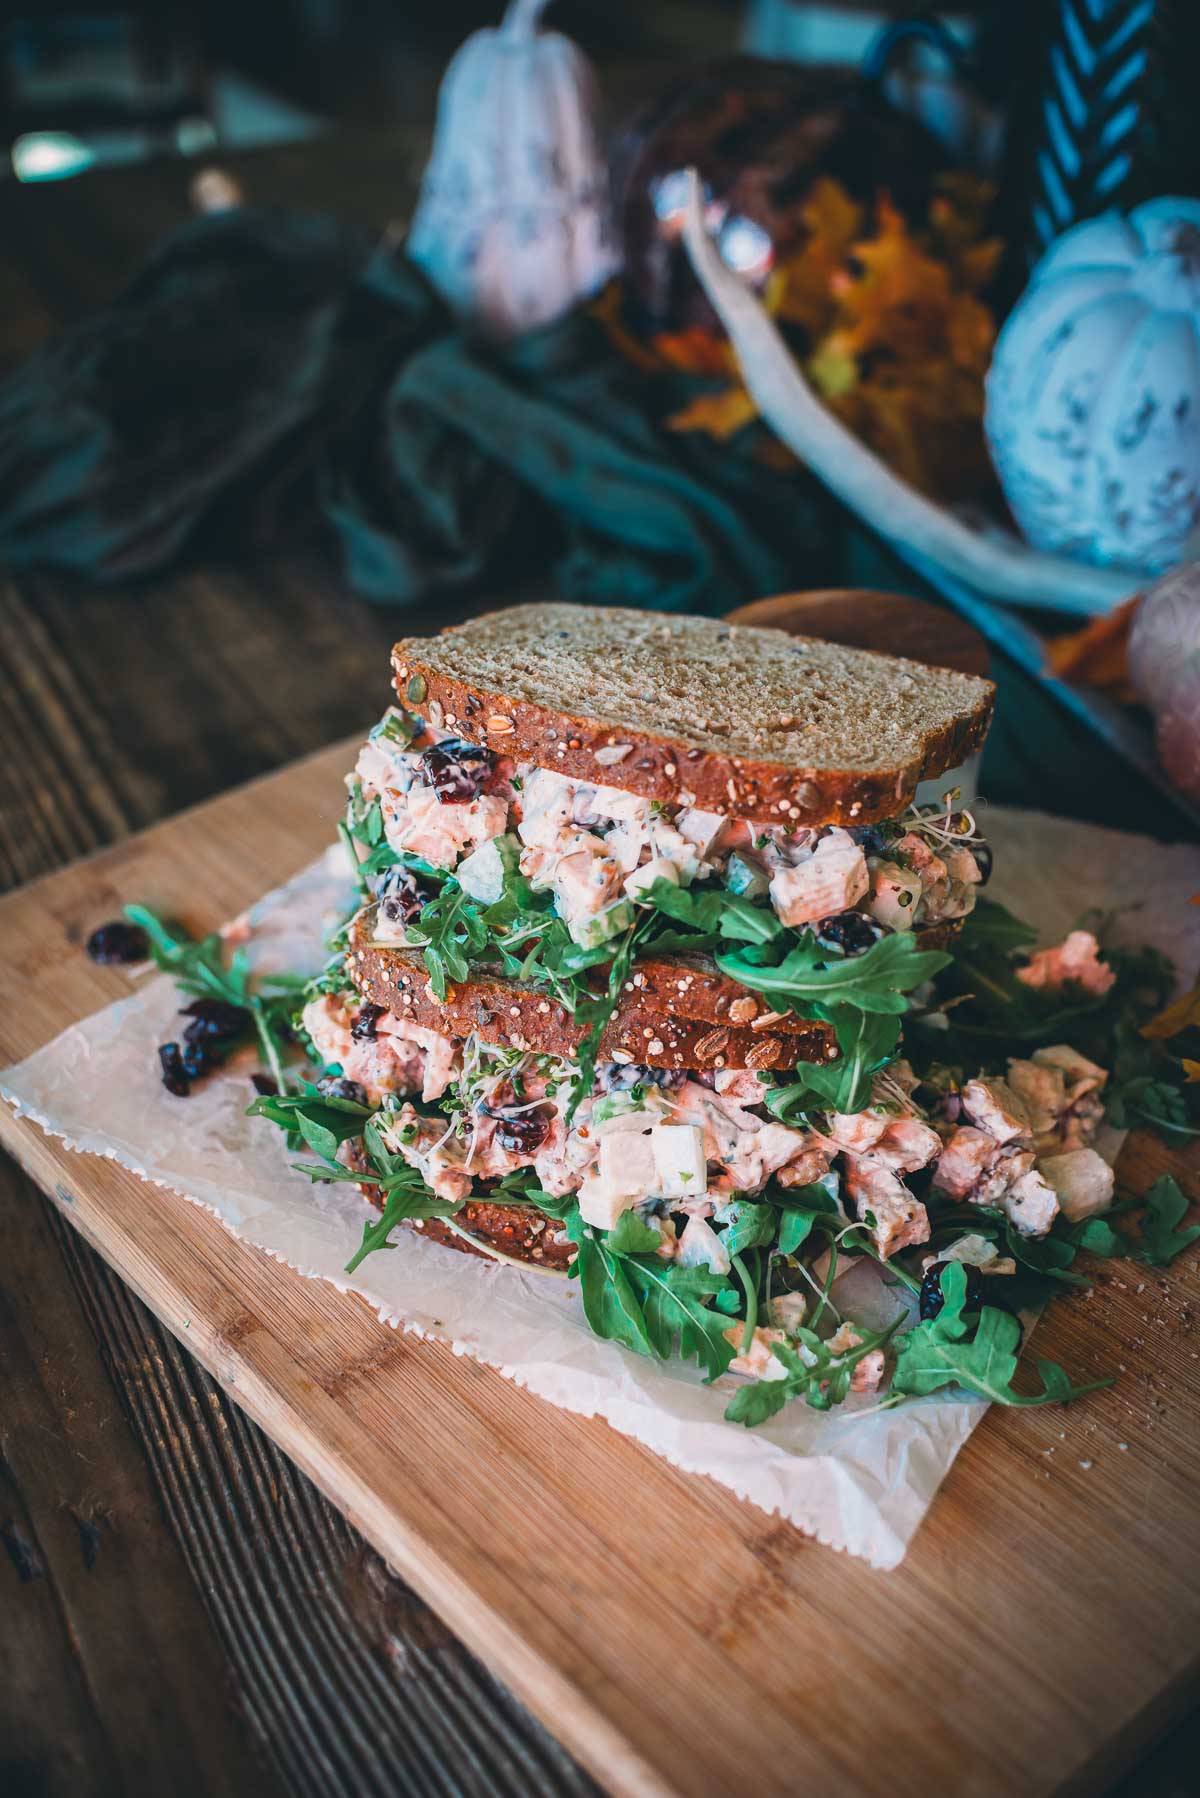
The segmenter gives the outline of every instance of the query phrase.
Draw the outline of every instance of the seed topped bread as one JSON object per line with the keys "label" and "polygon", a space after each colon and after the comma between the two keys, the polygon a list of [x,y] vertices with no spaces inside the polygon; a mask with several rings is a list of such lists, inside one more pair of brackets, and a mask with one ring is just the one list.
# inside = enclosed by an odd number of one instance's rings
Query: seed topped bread
{"label": "seed topped bread", "polygon": [[435,726],[484,743],[502,755],[654,799],[764,822],[800,824],[865,824],[897,815],[910,802],[919,783],[955,766],[981,746],[990,721],[995,687],[977,677],[774,630],[630,609],[547,604],[519,606],[455,626],[435,638],[402,638],[392,653],[399,699]]}
{"label": "seed topped bread", "polygon": [[[354,933],[346,960],[347,974],[362,997],[419,1026],[461,1039],[473,1033],[487,1041],[571,1059],[587,1032],[561,1004],[535,989],[521,986],[501,975],[480,971],[467,982],[450,987],[443,1001],[434,996],[420,951],[373,943],[361,933]],[[769,1013],[757,1002],[759,1028],[714,1017],[686,1017],[652,1004],[637,987],[624,993],[600,1040],[599,1059],[674,1069],[717,1069],[786,1070],[802,1062],[835,1059],[838,1047],[830,1024]]]}

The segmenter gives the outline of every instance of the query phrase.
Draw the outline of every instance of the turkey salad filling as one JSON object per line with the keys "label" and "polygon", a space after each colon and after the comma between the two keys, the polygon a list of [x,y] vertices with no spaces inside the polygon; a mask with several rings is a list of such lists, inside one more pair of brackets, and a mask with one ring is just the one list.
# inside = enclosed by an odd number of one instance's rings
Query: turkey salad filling
{"label": "turkey salad filling", "polygon": [[[847,948],[866,947],[885,930],[909,930],[967,916],[991,864],[969,813],[914,809],[902,820],[855,829],[755,823],[682,804],[667,806],[621,789],[567,777],[553,770],[514,764],[482,746],[416,729],[420,723],[394,707],[364,745],[351,780],[351,827],[358,830],[378,804],[375,838],[419,871],[419,864],[456,877],[470,896],[492,903],[500,898],[507,876],[518,872],[536,892],[547,892],[576,943],[589,948],[620,935],[658,881],[683,888],[702,882],[759,905],[789,928],[829,926],[832,939]],[[413,901],[385,895],[382,925],[404,941]]]}
{"label": "turkey salad filling", "polygon": [[[300,1098],[263,1097],[254,1107],[311,1149],[325,1130],[324,1158],[310,1176],[358,1181],[382,1212],[365,1230],[361,1255],[385,1244],[398,1222],[438,1219],[487,1255],[511,1259],[471,1231],[472,1204],[487,1201],[536,1216],[532,1261],[577,1279],[591,1328],[644,1353],[666,1354],[675,1335],[712,1377],[729,1369],[778,1392],[731,1401],[729,1417],[755,1424],[797,1391],[819,1407],[890,1384],[889,1404],[905,1395],[911,1331],[869,1333],[838,1311],[835,1278],[856,1256],[874,1259],[918,1300],[918,1325],[989,1309],[1021,1331],[1016,1318],[1060,1250],[1113,1206],[1113,1171],[1093,1146],[1107,1077],[1103,1068],[1063,1043],[1009,1058],[1006,1075],[962,1076],[934,1065],[921,1077],[901,1058],[873,1077],[865,1107],[850,1114],[796,1101],[774,1075],[727,1069],[692,1073],[605,1062],[572,1115],[567,1106],[579,1070],[557,1056],[482,1041],[444,1038],[348,991],[311,997],[300,1020],[323,1076]],[[1047,1397],[1083,1391],[1053,1379]]]}
{"label": "turkey salad filling", "polygon": [[312,998],[301,1017],[317,1058],[358,1102],[385,1113],[381,1140],[425,1179],[435,1197],[462,1203],[477,1186],[531,1168],[544,1192],[556,1198],[575,1193],[583,1222],[608,1231],[626,1210],[648,1207],[663,1218],[664,1253],[672,1254],[677,1233],[669,1215],[706,1222],[735,1196],[758,1195],[770,1181],[785,1190],[834,1181],[882,1259],[930,1239],[929,1210],[901,1178],[928,1169],[929,1199],[999,1209],[1023,1237],[1045,1236],[1061,1211],[1073,1222],[1108,1208],[1113,1194],[1112,1171],[1091,1146],[1100,1118],[1105,1071],[1063,1044],[1010,1060],[1007,1075],[940,1084],[919,1080],[902,1059],[874,1078],[867,1107],[853,1115],[808,1108],[798,1126],[781,1123],[770,1107],[781,1088],[774,1076],[745,1070],[681,1072],[612,1063],[600,1065],[590,1094],[567,1115],[578,1070],[558,1057],[489,1043],[478,1037],[453,1040],[347,994]]}

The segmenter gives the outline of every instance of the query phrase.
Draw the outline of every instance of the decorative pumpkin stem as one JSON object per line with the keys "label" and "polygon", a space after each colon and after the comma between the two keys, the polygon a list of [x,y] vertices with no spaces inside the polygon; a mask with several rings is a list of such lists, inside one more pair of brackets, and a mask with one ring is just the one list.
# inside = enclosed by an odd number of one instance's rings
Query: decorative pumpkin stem
{"label": "decorative pumpkin stem", "polygon": [[896,475],[819,402],[774,324],[755,297],[721,259],[704,226],[698,172],[687,170],[684,236],[692,267],[734,345],[745,384],[773,430],[825,484],[883,537],[930,560],[981,593],[1013,604],[1051,604],[1087,612],[1107,611],[1139,584],[1133,574],[1091,567],[984,536],[926,498]]}
{"label": "decorative pumpkin stem", "polygon": [[527,39],[535,36],[540,25],[541,17],[551,0],[511,0],[503,16],[500,29],[505,37]]}

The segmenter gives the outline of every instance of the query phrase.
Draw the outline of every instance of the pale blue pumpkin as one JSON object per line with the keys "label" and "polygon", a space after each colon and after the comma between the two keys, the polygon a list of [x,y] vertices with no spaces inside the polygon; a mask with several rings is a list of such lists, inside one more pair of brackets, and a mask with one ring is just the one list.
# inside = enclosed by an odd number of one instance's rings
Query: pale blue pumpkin
{"label": "pale blue pumpkin", "polygon": [[1083,223],[1064,234],[1038,262],[1027,289],[999,335],[988,379],[985,423],[991,454],[1010,507],[1025,537],[1036,547],[1147,573],[1161,572],[1200,547],[1200,199],[1163,198],[1141,205],[1125,217],[1114,212]]}

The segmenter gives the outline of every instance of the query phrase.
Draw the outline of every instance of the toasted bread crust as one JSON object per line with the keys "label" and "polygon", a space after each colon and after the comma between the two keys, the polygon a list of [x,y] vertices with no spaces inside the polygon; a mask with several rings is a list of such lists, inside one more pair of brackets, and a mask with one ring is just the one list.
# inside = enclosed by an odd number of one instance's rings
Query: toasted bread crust
{"label": "toasted bread crust", "polygon": [[[434,997],[420,953],[353,937],[345,965],[356,990],[365,998],[425,1028],[460,1038],[476,1032],[483,1040],[570,1058],[586,1033],[565,1008],[546,995],[482,971],[462,986],[449,987],[445,1000]],[[759,1030],[722,1022],[720,1016],[687,1017],[648,998],[642,988],[625,993],[600,1042],[599,1058],[674,1069],[790,1069],[799,1063],[834,1059],[838,1049],[831,1025],[759,1012],[772,1020]]]}
{"label": "toasted bread crust", "polygon": [[[555,1220],[527,1207],[492,1204],[485,1200],[471,1200],[464,1204],[454,1220],[459,1226],[513,1259],[529,1262],[532,1266],[565,1271],[577,1253],[576,1245],[569,1240],[558,1241],[562,1228]],[[443,1219],[431,1218],[423,1220],[405,1220],[407,1227],[450,1248],[487,1259],[487,1249],[474,1246],[453,1230]]]}
{"label": "toasted bread crust", "polygon": [[[724,1067],[794,1067],[798,1062],[831,1059],[832,1031],[826,1024],[772,1011],[767,1001],[699,957],[651,957],[637,960],[614,1019],[621,1049],[663,1038],[664,1022],[680,1039],[703,1047],[706,1057],[724,1055]],[[543,994],[520,988],[482,971],[443,1005],[428,994],[427,973],[420,952],[373,942],[368,911],[352,924],[346,969],[363,995],[395,1011],[398,979],[404,981],[399,990],[412,995],[412,1004],[403,1004],[404,1014],[423,1025],[462,1036],[476,1029],[489,1040],[508,1041],[513,1033],[527,1035],[534,1048],[563,1055],[564,1030],[580,1035],[565,1010]],[[959,919],[919,931],[922,949],[947,948],[962,930]],[[661,1060],[639,1050],[633,1057],[642,1065],[719,1065],[713,1061]],[[784,1039],[776,1060],[762,1060],[761,1045],[775,1038]],[[483,1027],[476,1021],[484,1010],[496,1016]],[[460,1030],[449,1020],[466,1016],[470,1021]],[[723,1041],[713,1041],[714,1033],[727,1033]]]}
{"label": "toasted bread crust", "polygon": [[[977,691],[973,706],[953,720],[925,731],[909,760],[890,769],[864,771],[800,768],[702,749],[641,729],[634,740],[628,730],[464,683],[421,658],[419,640],[399,643],[393,652],[396,690],[405,705],[414,679],[422,685],[421,711],[439,728],[449,728],[515,761],[552,769],[567,776],[632,792],[671,805],[687,805],[756,822],[808,826],[835,824],[861,825],[895,817],[912,801],[919,783],[959,765],[982,746],[993,714],[994,686],[981,680],[971,683]],[[601,758],[604,752],[629,743],[629,751],[616,762]]]}

